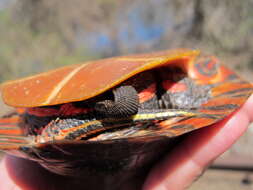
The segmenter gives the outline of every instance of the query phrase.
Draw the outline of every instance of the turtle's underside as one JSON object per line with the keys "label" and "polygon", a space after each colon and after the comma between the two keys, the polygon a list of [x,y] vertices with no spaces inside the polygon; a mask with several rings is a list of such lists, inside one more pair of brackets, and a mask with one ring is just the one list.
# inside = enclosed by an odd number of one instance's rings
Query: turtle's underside
{"label": "turtle's underside", "polygon": [[[196,129],[210,125],[226,117],[242,105],[251,93],[253,89],[251,84],[241,79],[230,70],[219,64],[218,60],[212,56],[198,55],[197,51],[185,50],[177,50],[144,55],[113,58],[90,63],[76,67],[67,67],[53,71],[48,74],[43,74],[18,81],[6,83],[2,89],[3,97],[6,103],[13,106],[22,108],[0,120],[1,124],[0,133],[0,148],[16,155],[21,156],[37,161],[44,167],[57,174],[87,179],[90,189],[111,189],[112,183],[116,190],[130,180],[138,179],[140,183],[151,166],[174,146],[181,139],[176,137]],[[51,76],[58,82],[53,87]],[[10,94],[20,94],[16,100]],[[100,183],[96,184],[99,177]],[[42,90],[38,94],[38,88]],[[94,79],[90,80],[91,75]]]}

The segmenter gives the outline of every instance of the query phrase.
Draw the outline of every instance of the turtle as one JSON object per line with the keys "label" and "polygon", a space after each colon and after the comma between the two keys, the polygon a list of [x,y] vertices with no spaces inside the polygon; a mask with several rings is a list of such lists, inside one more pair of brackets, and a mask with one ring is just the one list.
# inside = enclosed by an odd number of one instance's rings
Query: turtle
{"label": "turtle", "polygon": [[38,162],[42,167],[56,174],[87,181],[92,185],[88,189],[119,189],[130,180],[139,179],[142,184],[142,176],[147,173],[154,164],[178,144],[186,135],[190,135],[192,131],[209,126],[227,117],[241,106],[253,92],[253,86],[226,67],[215,56],[206,54],[194,49],[175,49],[151,53],[114,57],[67,66],[21,79],[6,82],[1,85],[2,100],[8,105],[14,108],[14,111],[3,116],[0,120],[0,149],[10,154]]}

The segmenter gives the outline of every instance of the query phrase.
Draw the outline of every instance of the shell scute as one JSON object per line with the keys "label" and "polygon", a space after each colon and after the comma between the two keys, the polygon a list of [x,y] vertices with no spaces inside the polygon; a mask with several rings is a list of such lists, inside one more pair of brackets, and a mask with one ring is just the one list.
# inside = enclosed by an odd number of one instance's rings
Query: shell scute
{"label": "shell scute", "polygon": [[[8,105],[16,107],[35,107],[39,106],[52,105],[84,100],[99,94],[111,88],[130,77],[140,72],[165,64],[169,64],[177,62],[180,63],[188,62],[196,57],[199,52],[195,50],[190,50],[180,49],[178,50],[174,50],[148,54],[140,55],[116,57],[102,60],[89,62],[82,64],[69,66],[23,79],[8,82],[2,85],[1,89],[4,102]],[[16,97],[12,95],[16,93]]]}

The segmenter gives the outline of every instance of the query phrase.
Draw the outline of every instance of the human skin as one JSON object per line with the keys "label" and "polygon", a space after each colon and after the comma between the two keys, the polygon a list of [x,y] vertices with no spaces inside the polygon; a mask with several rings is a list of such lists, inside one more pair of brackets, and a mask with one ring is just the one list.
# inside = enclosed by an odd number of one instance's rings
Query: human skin
{"label": "human skin", "polygon": [[[228,118],[212,126],[201,129],[194,132],[190,135],[161,161],[151,170],[143,186],[143,190],[181,190],[185,189],[193,183],[205,170],[212,162],[216,158],[229,148],[240,136],[244,134],[253,118],[253,94],[242,107],[235,113]],[[40,167],[37,163],[19,158],[9,156],[5,156],[0,165],[0,190],[42,190],[46,189],[55,190],[72,189],[77,187],[84,188],[80,186],[85,182],[76,181],[53,174]]]}

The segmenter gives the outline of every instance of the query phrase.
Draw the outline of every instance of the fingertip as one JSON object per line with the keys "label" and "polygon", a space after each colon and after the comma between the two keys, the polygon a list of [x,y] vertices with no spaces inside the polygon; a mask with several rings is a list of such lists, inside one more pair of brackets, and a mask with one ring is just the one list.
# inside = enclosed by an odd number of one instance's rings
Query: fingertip
{"label": "fingertip", "polygon": [[0,180],[1,178],[0,189],[3,190],[21,190],[21,188],[17,186],[11,178],[8,171],[7,166],[7,159],[9,159],[5,156],[4,156],[0,164]]}
{"label": "fingertip", "polygon": [[253,94],[252,94],[245,103],[242,107],[242,109],[244,112],[248,117],[251,123],[252,121],[253,123]]}
{"label": "fingertip", "polygon": [[144,185],[143,190],[152,190],[175,189],[177,190],[184,189],[190,185],[205,169],[212,161],[225,151],[246,131],[250,121],[248,117],[242,109],[237,112],[231,117],[224,120],[216,124],[196,131],[187,136],[187,138],[178,146],[162,161],[158,163],[156,167],[152,169]]}
{"label": "fingertip", "polygon": [[6,155],[1,163],[1,175],[0,177],[3,177],[4,181],[4,183],[1,182],[0,190],[31,190],[48,189],[49,183],[51,187],[52,186],[50,183],[54,176],[41,167],[40,165],[35,162],[25,159],[9,155]]}

